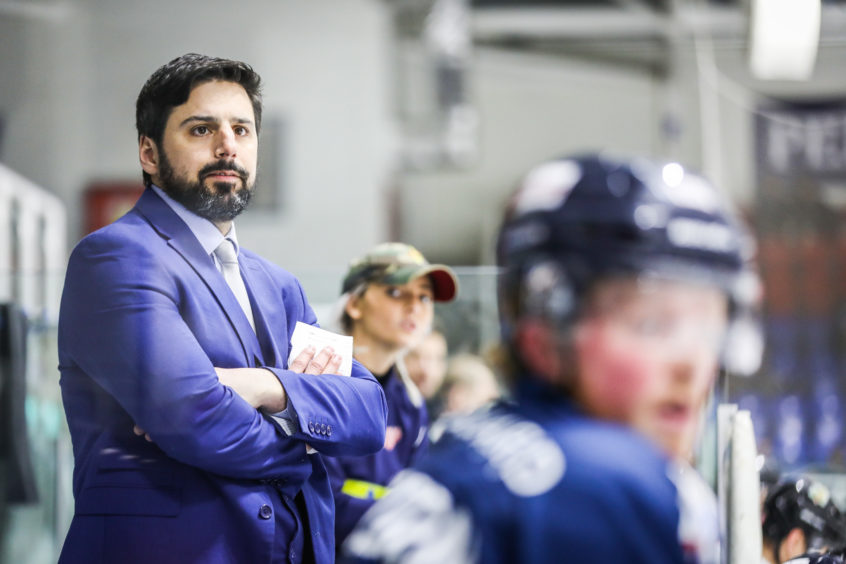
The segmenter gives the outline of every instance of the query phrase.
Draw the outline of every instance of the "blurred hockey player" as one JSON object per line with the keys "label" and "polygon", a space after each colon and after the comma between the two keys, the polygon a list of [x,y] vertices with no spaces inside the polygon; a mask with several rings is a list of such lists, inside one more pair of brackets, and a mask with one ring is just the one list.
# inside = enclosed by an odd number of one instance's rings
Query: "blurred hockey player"
{"label": "blurred hockey player", "polygon": [[[528,172],[509,205],[498,239],[499,299],[502,338],[511,356],[510,381],[514,400],[451,422],[428,455],[415,469],[402,472],[394,481],[393,490],[366,515],[343,549],[352,562],[583,563],[587,562],[666,563],[714,562],[720,553],[714,494],[676,461],[688,459],[717,369],[729,361],[750,368],[755,359],[731,349],[729,336],[743,319],[745,295],[757,279],[747,266],[751,243],[711,184],[677,164],[589,155],[546,162]],[[688,510],[692,508],[704,515],[691,523]]]}
{"label": "blurred hockey player", "polygon": [[762,512],[763,552],[764,562],[769,564],[798,563],[805,559],[812,562],[820,554],[846,545],[846,521],[840,511],[831,499],[830,491],[824,484],[806,477],[792,477],[783,479],[770,489],[764,502]]}

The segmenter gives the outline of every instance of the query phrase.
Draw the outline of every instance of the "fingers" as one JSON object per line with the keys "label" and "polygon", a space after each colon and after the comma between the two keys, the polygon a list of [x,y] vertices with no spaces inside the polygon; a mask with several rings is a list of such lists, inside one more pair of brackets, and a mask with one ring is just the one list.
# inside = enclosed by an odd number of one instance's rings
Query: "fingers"
{"label": "fingers", "polygon": [[342,362],[342,356],[335,353],[331,347],[326,347],[316,356],[312,360],[309,364],[307,371],[310,374],[338,374],[340,366]]}
{"label": "fingers", "polygon": [[315,348],[312,346],[308,346],[294,359],[289,366],[289,370],[298,373],[304,373],[315,353]]}
{"label": "fingers", "polygon": [[309,346],[300,353],[294,360],[289,367],[291,371],[300,373],[317,374],[337,374],[339,370],[342,360],[341,355],[335,354],[333,347],[325,347],[319,353],[315,354],[315,347]]}
{"label": "fingers", "polygon": [[337,354],[333,354],[324,369],[323,374],[339,374],[341,364],[343,359],[341,355]]}
{"label": "fingers", "polygon": [[330,347],[325,347],[310,361],[306,370],[306,373],[311,374],[323,374],[326,366],[332,358],[334,354],[334,350]]}

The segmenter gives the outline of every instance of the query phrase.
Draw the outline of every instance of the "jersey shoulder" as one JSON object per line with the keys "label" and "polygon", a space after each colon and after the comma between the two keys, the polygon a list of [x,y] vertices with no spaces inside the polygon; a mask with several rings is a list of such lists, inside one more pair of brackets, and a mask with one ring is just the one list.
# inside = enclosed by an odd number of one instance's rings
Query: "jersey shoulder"
{"label": "jersey shoulder", "polygon": [[[502,486],[514,495],[523,497],[543,494],[557,487],[577,488],[585,493],[595,490],[597,495],[610,495],[624,487],[633,495],[643,491],[646,496],[654,495],[653,486],[657,480],[665,490],[673,486],[667,477],[668,459],[650,442],[627,427],[599,421],[568,411],[534,413],[531,409],[500,404],[490,410],[440,421],[437,438],[424,465],[424,470],[439,477],[448,485],[461,486],[460,482],[466,482],[478,491],[480,483],[491,482],[491,471],[495,474]],[[605,488],[597,476],[621,485],[614,489]],[[453,472],[457,463],[464,470],[460,473]]]}
{"label": "jersey shoulder", "polygon": [[666,460],[627,429],[574,417],[536,417],[503,405],[486,412],[440,421],[441,430],[427,457],[414,469],[401,472],[391,485],[392,491],[369,512],[346,548],[366,561],[393,562],[416,560],[400,558],[415,554],[422,561],[445,561],[438,556],[459,554],[465,562],[558,562],[561,554],[568,554],[572,561],[681,562],[675,490],[667,475]]}

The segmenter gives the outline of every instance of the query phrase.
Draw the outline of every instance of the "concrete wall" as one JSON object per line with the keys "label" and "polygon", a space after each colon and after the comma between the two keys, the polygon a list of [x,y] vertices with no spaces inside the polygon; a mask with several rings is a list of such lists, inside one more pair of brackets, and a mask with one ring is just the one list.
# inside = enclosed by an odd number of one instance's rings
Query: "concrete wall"
{"label": "concrete wall", "polygon": [[[702,73],[691,44],[681,40],[670,75],[655,75],[641,67],[628,67],[575,58],[480,48],[475,51],[469,86],[480,116],[480,156],[469,169],[437,172],[399,172],[397,125],[394,120],[395,55],[389,2],[377,0],[247,0],[236,5],[221,1],[191,2],[107,0],[70,0],[31,3],[46,9],[18,14],[0,10],[0,114],[6,119],[0,161],[58,195],[68,206],[69,242],[81,236],[81,192],[92,180],[139,180],[134,124],[134,100],[143,82],[157,66],[186,51],[196,51],[247,60],[265,77],[266,118],[283,124],[284,140],[275,161],[281,169],[282,202],[278,211],[250,210],[237,224],[244,244],[293,270],[340,266],[373,244],[394,235],[418,246],[430,259],[462,264],[488,263],[502,202],[522,173],[538,160],[567,152],[599,148],[672,157],[703,169],[725,190],[745,203],[755,196],[752,129],[755,108],[768,96],[834,97],[846,95],[845,51],[842,42],[824,40],[813,81],[806,83],[761,83],[748,78],[743,41],[719,41],[713,57],[718,71],[713,80]],[[678,134],[667,137],[663,123],[670,115]],[[398,204],[391,216],[392,197]]]}
{"label": "concrete wall", "polygon": [[59,195],[69,207],[70,241],[75,242],[81,234],[81,192],[91,180],[140,180],[134,124],[134,100],[145,79],[160,65],[185,52],[194,51],[249,61],[265,80],[265,116],[284,125],[283,153],[277,155],[282,171],[283,204],[277,212],[254,211],[238,223],[239,235],[247,246],[283,265],[305,265],[344,262],[385,235],[384,191],[394,147],[390,107],[389,51],[390,25],[387,8],[380,2],[361,0],[310,1],[306,0],[253,0],[235,4],[214,0],[202,2],[75,0],[45,17],[18,15],[0,17],[0,48],[4,80],[0,89],[0,112],[6,116],[6,134],[0,157],[8,166]]}
{"label": "concrete wall", "polygon": [[491,262],[493,235],[500,219],[503,202],[525,170],[542,160],[576,151],[604,149],[628,153],[652,153],[656,142],[656,84],[651,74],[610,65],[591,64],[575,59],[488,49],[477,50],[471,77],[471,88],[480,116],[480,157],[472,169],[430,173],[410,173],[400,179],[401,222],[403,233],[427,255],[437,256],[440,261],[463,263]]}

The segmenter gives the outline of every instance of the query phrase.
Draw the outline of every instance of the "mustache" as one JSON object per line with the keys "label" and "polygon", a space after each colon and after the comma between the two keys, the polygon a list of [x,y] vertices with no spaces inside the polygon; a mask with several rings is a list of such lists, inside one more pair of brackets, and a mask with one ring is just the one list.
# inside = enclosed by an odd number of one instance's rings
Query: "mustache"
{"label": "mustache", "polygon": [[242,180],[246,180],[249,174],[246,170],[235,163],[231,161],[225,161],[221,160],[216,162],[205,165],[199,172],[199,177],[204,177],[212,173],[220,171],[234,171]]}

